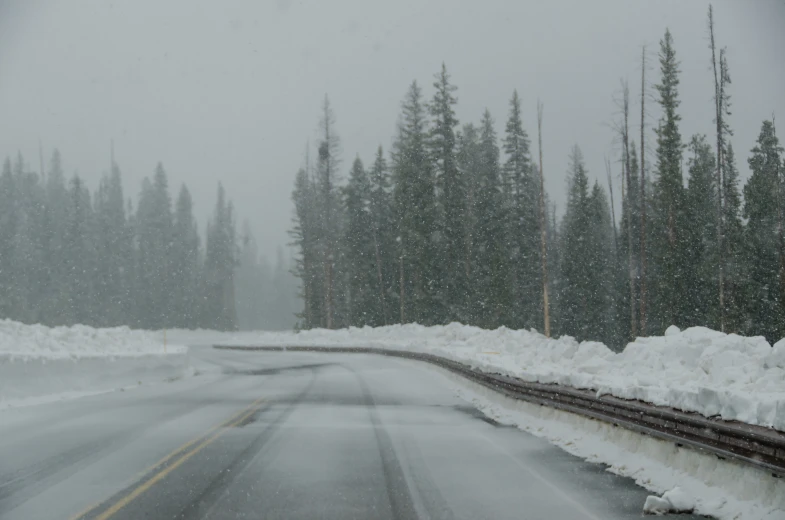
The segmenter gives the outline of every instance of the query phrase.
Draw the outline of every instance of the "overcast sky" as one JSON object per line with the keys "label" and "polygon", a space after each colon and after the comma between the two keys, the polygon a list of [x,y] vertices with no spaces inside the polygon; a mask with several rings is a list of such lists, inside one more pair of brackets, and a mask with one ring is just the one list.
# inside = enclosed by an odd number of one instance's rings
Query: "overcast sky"
{"label": "overcast sky", "polygon": [[[174,195],[183,181],[190,187],[202,227],[213,207],[217,182],[222,180],[241,217],[249,220],[265,254],[274,257],[276,247],[286,243],[291,214],[290,189],[307,140],[315,141],[320,104],[325,94],[331,97],[342,142],[344,171],[358,153],[368,163],[378,143],[389,149],[402,97],[414,78],[431,97],[433,77],[444,60],[456,86],[460,122],[478,121],[486,106],[494,116],[501,136],[512,89],[517,88],[524,104],[524,126],[536,141],[536,99],[544,102],[544,168],[550,197],[563,208],[567,156],[573,143],[582,147],[590,173],[605,182],[604,155],[616,156],[610,124],[614,116],[613,96],[621,78],[628,78],[634,94],[640,87],[640,45],[649,45],[651,83],[657,81],[656,50],[666,27],[670,27],[681,64],[682,136],[712,132],[712,79],[706,29],[707,1],[614,1],[304,0],[98,0],[58,1],[0,0],[0,155],[13,155],[19,150],[37,171],[39,138],[47,155],[59,147],[68,174],[78,171],[94,188],[109,162],[109,141],[114,138],[116,159],[123,171],[126,193],[136,199],[143,176],[151,175],[158,160],[164,163]],[[731,77],[733,143],[744,178],[748,175],[746,160],[764,118],[775,112],[785,128],[785,6],[782,0],[714,1],[718,45],[727,47]],[[652,125],[660,114],[652,102],[649,111]],[[631,124],[639,125],[637,100]]]}

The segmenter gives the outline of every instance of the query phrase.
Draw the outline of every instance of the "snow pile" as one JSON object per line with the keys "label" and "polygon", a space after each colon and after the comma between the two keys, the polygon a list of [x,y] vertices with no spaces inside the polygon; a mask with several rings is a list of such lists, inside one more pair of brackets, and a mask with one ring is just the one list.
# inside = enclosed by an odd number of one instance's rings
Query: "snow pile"
{"label": "snow pile", "polygon": [[663,494],[662,497],[653,496],[648,496],[645,502],[643,510],[644,514],[664,515],[671,513],[679,514],[680,513],[692,513],[695,508],[695,502],[678,486]]}
{"label": "snow pile", "polygon": [[98,329],[82,325],[50,328],[40,325],[28,325],[8,320],[0,320],[0,407],[15,406],[73,396],[96,393],[146,383],[178,378],[191,373],[187,347],[168,345],[164,347],[162,333],[133,331],[126,327]]}
{"label": "snow pile", "polygon": [[627,399],[637,399],[651,403],[699,413],[708,417],[716,416],[785,430],[785,339],[771,346],[761,337],[744,337],[695,326],[683,331],[671,326],[664,336],[639,338],[617,354],[599,342],[579,342],[567,336],[552,340],[535,331],[505,329],[487,330],[453,323],[449,325],[428,327],[415,324],[343,329],[330,331],[322,329],[299,332],[273,332],[243,333],[227,339],[223,344],[298,346],[356,346],[385,348],[432,353],[463,362],[480,369],[515,376],[527,381],[567,385]]}

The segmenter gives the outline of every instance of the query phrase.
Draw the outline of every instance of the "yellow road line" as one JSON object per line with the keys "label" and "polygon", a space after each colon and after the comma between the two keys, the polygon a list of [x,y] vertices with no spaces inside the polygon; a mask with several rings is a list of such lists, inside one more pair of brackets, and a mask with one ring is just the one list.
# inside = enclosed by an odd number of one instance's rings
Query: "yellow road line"
{"label": "yellow road line", "polygon": [[[224,434],[228,429],[241,423],[257,411],[264,398],[260,398],[225,421],[213,427],[204,434],[187,442],[148,468],[143,474],[146,474],[199,443],[196,447],[186,453],[172,464],[164,468],[124,497],[118,501],[96,518],[96,520],[106,520],[116,513],[169,474],[198,452]],[[103,500],[70,518],[73,520],[84,517],[105,502]]]}

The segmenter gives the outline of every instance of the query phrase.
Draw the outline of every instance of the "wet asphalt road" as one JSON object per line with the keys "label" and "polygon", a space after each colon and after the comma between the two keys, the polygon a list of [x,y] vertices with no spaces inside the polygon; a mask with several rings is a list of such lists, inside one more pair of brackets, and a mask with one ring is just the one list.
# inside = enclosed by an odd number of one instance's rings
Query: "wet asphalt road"
{"label": "wet asphalt road", "polygon": [[605,520],[640,518],[646,491],[594,464],[586,463],[521,430],[496,424],[453,393],[452,383],[436,370],[416,362],[366,355],[241,352],[196,348],[191,354],[201,374],[188,379],[45,405],[0,411],[0,518],[25,520],[59,518],[112,519],[174,518],[249,519],[583,519]]}

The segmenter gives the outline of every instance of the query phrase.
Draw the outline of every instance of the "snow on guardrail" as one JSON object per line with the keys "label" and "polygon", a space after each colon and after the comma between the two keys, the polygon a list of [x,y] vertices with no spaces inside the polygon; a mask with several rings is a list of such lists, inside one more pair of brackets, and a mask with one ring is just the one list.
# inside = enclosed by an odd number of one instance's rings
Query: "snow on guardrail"
{"label": "snow on guardrail", "polygon": [[683,331],[671,326],[664,336],[638,338],[619,353],[615,353],[599,342],[579,342],[567,336],[552,340],[534,331],[501,329],[489,330],[454,323],[449,325],[428,327],[415,324],[329,330],[318,329],[299,332],[262,332],[227,335],[223,344],[286,346],[303,345],[380,347],[438,354],[485,371],[496,372],[533,382],[561,384],[626,399],[636,399],[657,405],[769,427],[785,431],[785,338],[771,347],[763,337],[745,337],[696,326]]}
{"label": "snow on guardrail", "polygon": [[55,399],[67,395],[71,396],[95,393],[146,383],[181,377],[191,372],[187,346],[164,345],[161,333],[131,330],[127,327],[97,329],[81,325],[52,328],[40,325],[28,325],[9,320],[0,320],[0,408]]}

